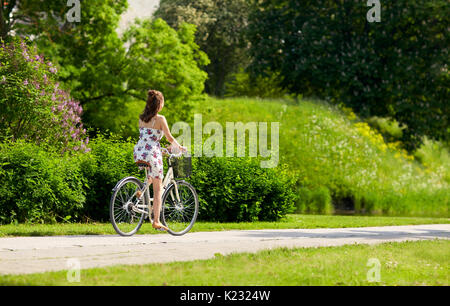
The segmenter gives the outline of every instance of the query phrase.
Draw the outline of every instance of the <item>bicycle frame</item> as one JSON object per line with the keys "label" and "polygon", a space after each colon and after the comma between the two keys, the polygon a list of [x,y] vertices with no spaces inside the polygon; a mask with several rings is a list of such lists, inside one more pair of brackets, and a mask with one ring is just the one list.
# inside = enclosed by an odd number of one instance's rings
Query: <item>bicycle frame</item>
{"label": "bicycle frame", "polygon": [[[137,201],[133,207],[134,211],[139,213],[150,214],[151,210],[151,205],[153,202],[154,198],[150,198],[149,189],[150,185],[148,177],[148,170],[149,169],[145,168],[145,174],[144,187],[141,191],[141,196],[137,200]],[[163,180],[162,185],[162,189],[166,189],[170,183],[174,184],[175,190],[176,198],[179,203],[180,199],[177,185],[173,175],[173,170],[172,166],[169,166],[168,170]],[[143,204],[140,203],[145,195],[149,200],[147,207]],[[139,190],[136,190],[132,197],[134,197]],[[174,201],[175,197],[174,196],[171,191],[171,196]],[[144,210],[148,207],[148,211]],[[161,197],[162,199],[162,194]]]}

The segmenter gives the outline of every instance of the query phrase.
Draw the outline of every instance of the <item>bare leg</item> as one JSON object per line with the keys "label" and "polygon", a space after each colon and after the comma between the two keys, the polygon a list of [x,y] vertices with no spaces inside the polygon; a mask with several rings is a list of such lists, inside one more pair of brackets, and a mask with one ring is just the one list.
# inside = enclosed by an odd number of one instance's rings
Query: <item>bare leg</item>
{"label": "bare leg", "polygon": [[[151,205],[151,201],[149,201],[148,206],[148,213],[149,211],[148,216],[150,221],[152,221],[151,214],[152,214]],[[149,186],[152,184],[152,178],[153,177],[149,176],[147,177]]]}
{"label": "bare leg", "polygon": [[[152,178],[151,176],[147,176],[149,186],[150,185],[152,184]],[[139,189],[137,192],[137,197],[139,198],[141,197],[142,193]],[[150,203],[148,205],[150,210]]]}
{"label": "bare leg", "polygon": [[160,220],[161,200],[162,193],[161,192],[162,180],[160,179],[153,179],[153,195],[154,193],[153,202],[153,218],[154,216],[153,225],[151,225],[155,228],[161,228],[165,230],[169,229],[162,224],[161,224]]}

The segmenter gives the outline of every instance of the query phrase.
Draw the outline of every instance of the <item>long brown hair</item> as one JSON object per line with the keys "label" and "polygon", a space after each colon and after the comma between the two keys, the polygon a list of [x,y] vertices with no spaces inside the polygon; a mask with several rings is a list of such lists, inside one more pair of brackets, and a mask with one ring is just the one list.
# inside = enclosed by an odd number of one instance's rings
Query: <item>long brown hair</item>
{"label": "long brown hair", "polygon": [[143,112],[140,116],[140,118],[143,122],[148,123],[158,112],[164,98],[162,93],[160,91],[154,90],[149,90],[148,93],[147,102],[145,108]]}

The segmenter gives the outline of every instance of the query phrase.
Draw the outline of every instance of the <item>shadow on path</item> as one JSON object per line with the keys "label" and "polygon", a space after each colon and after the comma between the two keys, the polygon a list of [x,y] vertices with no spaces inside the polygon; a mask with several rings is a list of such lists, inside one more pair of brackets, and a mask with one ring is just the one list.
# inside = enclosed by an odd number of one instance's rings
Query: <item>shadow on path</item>
{"label": "shadow on path", "polygon": [[433,238],[446,238],[450,239],[450,231],[446,230],[420,229],[415,229],[410,231],[392,230],[373,230],[351,229],[347,229],[339,232],[329,233],[291,232],[263,231],[259,232],[248,232],[247,236],[251,237],[266,238],[325,238],[330,239],[353,238],[378,239],[389,239],[412,238],[422,238],[426,237]]}

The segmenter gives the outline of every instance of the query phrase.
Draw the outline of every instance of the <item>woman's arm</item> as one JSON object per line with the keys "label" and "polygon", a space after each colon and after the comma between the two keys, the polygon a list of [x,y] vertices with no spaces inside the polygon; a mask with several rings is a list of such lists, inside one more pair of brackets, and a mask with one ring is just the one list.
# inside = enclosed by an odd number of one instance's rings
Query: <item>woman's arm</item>
{"label": "woman's arm", "polygon": [[173,145],[174,145],[180,148],[181,150],[185,151],[186,149],[186,148],[180,145],[177,141],[172,135],[170,131],[165,117],[163,115],[162,118],[162,129],[166,138],[172,146]]}

